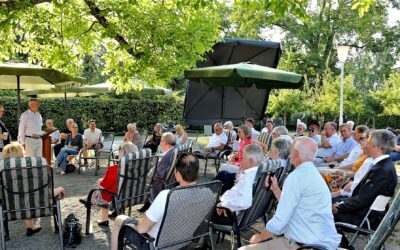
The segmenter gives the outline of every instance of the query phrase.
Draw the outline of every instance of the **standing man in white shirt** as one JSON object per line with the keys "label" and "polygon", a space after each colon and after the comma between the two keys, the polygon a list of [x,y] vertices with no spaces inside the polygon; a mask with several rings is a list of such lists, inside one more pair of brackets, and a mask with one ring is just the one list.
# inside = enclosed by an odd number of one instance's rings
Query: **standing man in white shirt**
{"label": "standing man in white shirt", "polygon": [[[88,125],[89,126],[84,132],[83,151],[84,158],[85,157],[87,157],[87,151],[88,149],[92,149],[96,150],[101,149],[102,136],[102,132],[100,129],[96,128],[96,121],[92,119],[90,119]],[[85,163],[86,165],[86,160]]]}
{"label": "standing man in white shirt", "polygon": [[[336,249],[340,242],[341,236],[336,232],[333,216],[331,209],[332,204],[331,197],[328,187],[316,168],[313,163],[317,149],[317,144],[311,139],[307,137],[302,137],[295,140],[291,154],[291,161],[295,169],[287,178],[284,183],[282,192],[278,185],[276,177],[272,177],[272,184],[271,189],[275,196],[279,202],[274,216],[266,225],[266,229],[259,234],[254,234],[250,240],[251,245],[240,248],[240,250],[271,249],[296,249],[305,244],[316,244],[321,245],[331,250]],[[267,177],[265,181],[267,188],[269,180]],[[281,238],[276,236],[284,234]]]}
{"label": "standing man in white shirt", "polygon": [[25,150],[25,156],[32,157],[36,156],[41,157],[42,155],[42,138],[33,138],[32,135],[38,133],[42,131],[43,122],[42,117],[38,110],[40,106],[38,98],[31,98],[28,103],[28,110],[21,114],[18,133],[18,139],[20,143],[24,146]]}
{"label": "standing man in white shirt", "polygon": [[250,144],[245,146],[243,150],[243,159],[238,172],[236,176],[236,183],[231,189],[226,191],[220,198],[220,202],[217,206],[217,213],[214,213],[212,220],[215,224],[232,225],[233,221],[233,217],[232,212],[235,212],[249,208],[252,204],[253,196],[253,185],[255,181],[255,177],[259,166],[264,159],[263,154],[261,147],[255,144]]}

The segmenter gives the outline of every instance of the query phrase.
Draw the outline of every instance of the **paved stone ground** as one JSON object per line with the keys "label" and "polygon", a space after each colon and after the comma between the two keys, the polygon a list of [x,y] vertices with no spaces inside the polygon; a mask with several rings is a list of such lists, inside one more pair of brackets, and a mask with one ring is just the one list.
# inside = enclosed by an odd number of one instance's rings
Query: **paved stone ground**
{"label": "paved stone ground", "polygon": [[[66,198],[61,202],[62,212],[62,218],[66,218],[69,213],[75,213],[80,220],[83,227],[85,226],[86,212],[84,208],[79,202],[79,198],[83,198],[87,195],[89,190],[94,187],[97,179],[103,175],[106,168],[102,167],[99,176],[94,176],[94,169],[88,169],[80,175],[75,174],[63,175],[55,175],[55,186],[63,186],[66,190]],[[9,226],[11,240],[7,242],[7,249],[58,249],[58,235],[54,234],[54,228],[51,218],[42,218],[40,222],[42,228],[41,232],[31,237],[25,236],[25,229],[23,221],[11,222]],[[82,242],[77,249],[94,249],[98,250],[105,249],[109,249],[113,220],[109,228],[100,228],[95,222],[99,217],[99,213],[95,211],[92,215],[92,233],[83,236]],[[388,241],[387,249],[400,249],[400,226],[398,225],[394,233]],[[215,173],[215,168],[212,166],[207,169],[207,177],[202,177],[203,167],[200,172],[201,174],[200,182],[211,179]],[[218,244],[216,249],[230,249],[230,237],[227,236],[223,244]],[[242,234],[245,245],[247,241],[256,230],[251,229]],[[363,239],[358,242],[357,249],[362,249],[367,240]],[[256,229],[262,229],[264,225],[260,222],[253,227]],[[141,216],[133,208],[133,217]],[[204,167],[204,162],[200,165]]]}

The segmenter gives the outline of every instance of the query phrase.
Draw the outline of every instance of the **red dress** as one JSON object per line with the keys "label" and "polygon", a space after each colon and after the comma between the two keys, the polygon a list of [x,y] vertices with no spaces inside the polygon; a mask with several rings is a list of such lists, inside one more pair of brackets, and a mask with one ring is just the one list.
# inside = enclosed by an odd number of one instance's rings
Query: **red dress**
{"label": "red dress", "polygon": [[[118,164],[111,166],[108,167],[103,179],[100,183],[101,186],[108,191],[111,192],[115,193],[117,189],[117,184],[118,168]],[[102,197],[105,201],[109,202],[112,200],[112,196],[106,193],[102,192],[101,193]]]}

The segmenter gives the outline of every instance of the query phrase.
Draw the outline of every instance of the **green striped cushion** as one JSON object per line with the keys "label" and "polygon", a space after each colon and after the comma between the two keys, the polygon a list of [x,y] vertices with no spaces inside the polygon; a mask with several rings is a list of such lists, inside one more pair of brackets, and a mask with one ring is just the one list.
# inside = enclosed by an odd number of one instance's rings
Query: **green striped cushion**
{"label": "green striped cushion", "polygon": [[[47,166],[44,166],[36,168],[27,168],[21,167],[21,161],[17,160],[18,161],[6,161],[6,170],[2,171],[1,177],[4,190],[3,198],[5,205],[5,210],[12,211],[6,214],[9,221],[31,218],[43,217],[52,214],[52,209],[51,209],[53,198],[53,181],[51,173],[51,168]],[[29,160],[24,162],[24,167],[28,164],[37,164],[42,161],[30,161]],[[18,209],[28,209],[30,210],[22,211],[18,211]],[[7,166],[15,166],[11,168]],[[38,208],[36,209],[30,209],[28,208]]]}
{"label": "green striped cushion", "polygon": [[118,186],[117,193],[120,189],[122,184],[122,178],[119,176],[126,172],[125,171],[126,165],[130,160],[144,158],[152,156],[151,149],[147,148],[139,150],[138,150],[137,152],[133,152],[128,154],[125,154],[124,157],[121,158],[118,163],[118,177],[119,175],[118,182]]}
{"label": "green striped cushion", "polygon": [[21,158],[9,158],[0,160],[0,170],[4,169],[5,168],[18,168],[23,167],[42,166],[47,165],[46,159],[42,157],[25,157]]}
{"label": "green striped cushion", "polygon": [[190,151],[191,147],[192,149],[192,141],[190,140],[188,140],[185,144],[181,145],[180,144],[177,148],[179,152],[183,151],[187,152]]}

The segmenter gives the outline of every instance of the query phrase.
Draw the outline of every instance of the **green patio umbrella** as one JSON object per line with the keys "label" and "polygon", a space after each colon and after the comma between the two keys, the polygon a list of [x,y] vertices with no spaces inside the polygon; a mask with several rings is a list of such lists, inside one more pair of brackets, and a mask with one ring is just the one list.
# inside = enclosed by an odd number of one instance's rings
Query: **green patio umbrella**
{"label": "green patio umbrella", "polygon": [[236,124],[240,124],[246,118],[253,118],[260,121],[264,115],[271,89],[288,88],[294,89],[301,87],[303,83],[303,79],[302,75],[259,65],[247,63],[239,63],[199,68],[185,71],[185,78],[190,80],[187,85],[185,99],[185,107],[184,112],[185,122],[189,124],[196,125],[212,124],[226,120],[232,121]]}
{"label": "green patio umbrella", "polygon": [[254,84],[259,89],[288,88],[298,88],[302,86],[302,75],[273,68],[247,63],[240,63],[236,64],[233,64],[200,68],[185,71],[185,78],[200,82],[200,80],[210,86],[226,86],[250,88]]}
{"label": "green patio umbrella", "polygon": [[[41,98],[46,98],[61,97],[62,94],[64,97],[87,96],[92,96],[113,93],[115,90],[111,83],[107,82],[106,83],[102,83],[91,85],[85,85],[78,87],[74,87],[63,89],[40,90],[36,90],[32,89],[22,91],[21,93],[26,96],[37,96]],[[156,86],[155,88],[144,87],[139,91],[133,90],[134,92],[139,94],[156,95],[168,95],[166,96],[172,95],[172,91],[161,87]]]}
{"label": "green patio umbrella", "polygon": [[20,116],[21,110],[20,89],[36,89],[49,91],[50,90],[70,87],[73,86],[77,86],[84,82],[84,78],[74,77],[59,71],[52,69],[43,67],[38,65],[34,65],[25,63],[0,63],[0,89],[17,89],[18,97],[18,117]]}

